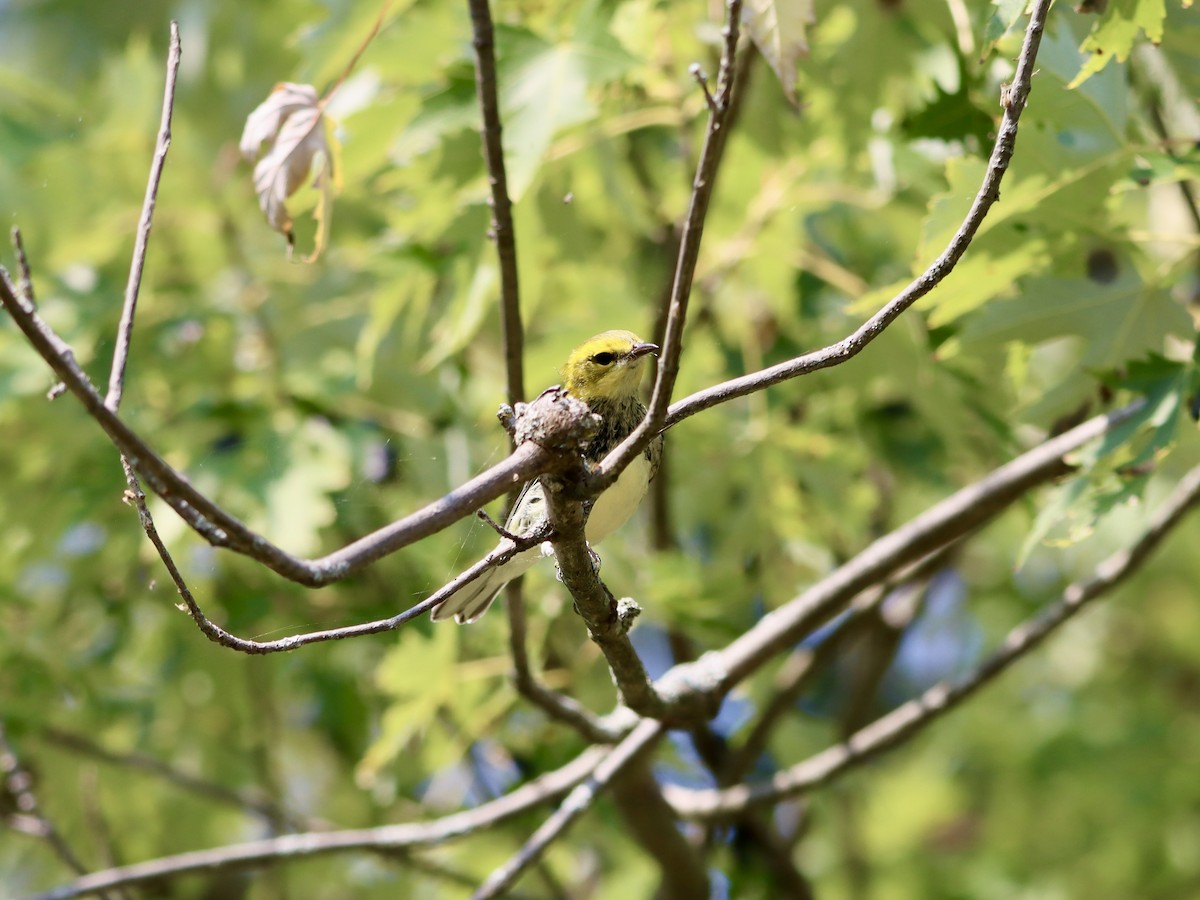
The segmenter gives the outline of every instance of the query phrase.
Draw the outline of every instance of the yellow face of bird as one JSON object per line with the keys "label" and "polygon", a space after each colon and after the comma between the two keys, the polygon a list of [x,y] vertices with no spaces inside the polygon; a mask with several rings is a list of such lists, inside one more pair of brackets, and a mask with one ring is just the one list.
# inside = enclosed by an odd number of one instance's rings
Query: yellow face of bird
{"label": "yellow face of bird", "polygon": [[562,370],[564,385],[569,393],[586,403],[598,399],[611,399],[635,396],[641,381],[644,368],[641,363],[645,357],[658,351],[657,345],[644,342],[630,331],[614,330],[594,336],[573,350]]}

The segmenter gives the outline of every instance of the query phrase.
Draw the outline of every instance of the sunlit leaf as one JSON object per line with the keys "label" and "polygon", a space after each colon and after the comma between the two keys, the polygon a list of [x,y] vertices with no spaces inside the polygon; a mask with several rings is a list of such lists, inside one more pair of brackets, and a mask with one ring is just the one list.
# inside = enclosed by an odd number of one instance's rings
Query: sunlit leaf
{"label": "sunlit leaf", "polygon": [[505,153],[510,195],[517,201],[530,185],[555,135],[566,128],[591,120],[598,113],[593,97],[593,89],[617,77],[636,62],[600,24],[586,30],[581,30],[569,41],[551,44],[530,31],[509,27],[497,28],[498,70],[501,110],[504,116]]}
{"label": "sunlit leaf", "polygon": [[239,146],[244,157],[254,160],[265,146],[268,150],[256,163],[253,179],[260,206],[270,226],[287,238],[289,256],[294,246],[293,220],[287,208],[287,201],[311,175],[319,195],[315,215],[318,227],[313,250],[305,261],[314,261],[326,245],[330,226],[334,185],[336,139],[315,89],[309,85],[282,83],[248,116]]}
{"label": "sunlit leaf", "polygon": [[808,52],[807,29],[816,20],[812,0],[747,0],[743,12],[746,28],[755,45],[777,76],[784,93],[792,103],[796,103],[796,72],[798,61]]}
{"label": "sunlit leaf", "polygon": [[1166,11],[1165,0],[1111,0],[1080,48],[1080,52],[1089,56],[1069,86],[1073,88],[1079,86],[1091,76],[1105,68],[1114,57],[1122,63],[1127,59],[1136,40],[1144,33],[1148,40],[1157,44],[1162,40]]}
{"label": "sunlit leaf", "polygon": [[1024,12],[1027,5],[1027,0],[992,0],[993,10],[985,27],[983,57],[989,56],[997,43],[1011,31]]}
{"label": "sunlit leaf", "polygon": [[1169,451],[1174,442],[1184,412],[1187,390],[1195,382],[1195,364],[1175,362],[1156,355],[1131,362],[1126,376],[1112,379],[1113,386],[1142,395],[1144,406],[1101,439],[1072,454],[1067,459],[1080,469],[1069,481],[1055,489],[1051,499],[1040,511],[1018,555],[1018,566],[1022,566],[1036,545],[1069,546],[1090,536],[1101,519],[1112,510],[1141,496],[1153,468]]}

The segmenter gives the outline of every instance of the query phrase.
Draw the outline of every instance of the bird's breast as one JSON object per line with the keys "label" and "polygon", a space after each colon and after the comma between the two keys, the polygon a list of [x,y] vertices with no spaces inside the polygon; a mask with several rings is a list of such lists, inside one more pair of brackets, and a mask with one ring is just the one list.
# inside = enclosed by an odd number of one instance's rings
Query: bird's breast
{"label": "bird's breast", "polygon": [[631,518],[647,491],[651,475],[651,464],[644,454],[639,454],[622,472],[617,481],[607,490],[598,497],[586,523],[585,532],[589,543],[595,545],[622,526]]}

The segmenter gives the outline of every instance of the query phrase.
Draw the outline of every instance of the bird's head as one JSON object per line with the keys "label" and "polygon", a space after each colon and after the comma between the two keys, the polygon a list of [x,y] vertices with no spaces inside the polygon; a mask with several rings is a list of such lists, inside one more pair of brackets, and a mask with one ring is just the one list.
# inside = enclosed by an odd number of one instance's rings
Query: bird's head
{"label": "bird's head", "polygon": [[630,331],[612,330],[592,337],[573,350],[562,370],[565,388],[573,396],[588,404],[600,399],[616,399],[635,396],[642,380],[643,368],[640,364],[645,356],[658,353],[658,345],[644,342]]}

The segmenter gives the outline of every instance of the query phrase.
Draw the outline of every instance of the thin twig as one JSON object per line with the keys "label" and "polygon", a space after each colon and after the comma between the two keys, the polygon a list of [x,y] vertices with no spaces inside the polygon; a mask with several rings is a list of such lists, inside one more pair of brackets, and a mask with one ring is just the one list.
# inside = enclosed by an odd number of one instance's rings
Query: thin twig
{"label": "thin twig", "polygon": [[709,820],[737,814],[751,806],[799,794],[826,783],[849,768],[903,742],[994,680],[1017,660],[1040,645],[1051,634],[1093,600],[1109,592],[1136,571],[1192,508],[1200,504],[1200,466],[1189,470],[1137,540],[1129,549],[1118,551],[1099,564],[1090,580],[1069,585],[1055,604],[1010,631],[1000,649],[976,669],[974,673],[953,687],[941,683],[858,731],[847,740],[785,770],[763,784],[739,786],[717,791],[693,791],[670,787],[667,797],[684,818]]}
{"label": "thin twig", "polygon": [[136,751],[118,753],[108,750],[85,736],[51,728],[40,733],[44,740],[60,747],[112,765],[133,769],[159,777],[180,788],[214,801],[228,805],[268,820],[286,820],[292,828],[313,828],[315,823],[307,822],[289,813],[269,798],[235,790],[177,769],[148,754]]}
{"label": "thin twig", "polygon": [[82,875],[89,869],[73,851],[54,825],[41,811],[37,797],[33,790],[33,778],[21,763],[19,758],[8,741],[4,723],[0,720],[0,777],[3,781],[3,790],[15,807],[15,812],[5,815],[3,821],[13,829],[45,841],[68,868]]}
{"label": "thin twig", "polygon": [[573,698],[553,690],[540,681],[534,673],[529,659],[524,598],[522,588],[524,580],[519,578],[508,584],[505,599],[508,613],[514,684],[521,695],[540,708],[550,717],[575,729],[584,739],[594,744],[613,744],[624,735],[625,731],[602,719]]}
{"label": "thin twig", "polygon": [[562,768],[542,776],[498,799],[468,810],[425,822],[395,824],[372,828],[295,834],[200,851],[194,851],[94,873],[33,897],[28,900],[63,900],[113,888],[144,883],[199,871],[213,872],[348,851],[384,851],[439,844],[479,832],[563,795],[589,776],[614,750],[606,747],[588,749]]}
{"label": "thin twig", "polygon": [[706,654],[696,662],[676,665],[653,684],[654,697],[661,707],[642,713],[675,722],[704,710],[716,710],[725,695],[769,661],[795,645],[861,593],[900,568],[972,532],[1042,483],[1070,471],[1064,455],[1111,431],[1143,407],[1140,400],[1116,412],[1097,417],[1047,441],[997,469],[979,481],[960,490],[872,544],[790,602],[770,613],[722,650]]}
{"label": "thin twig", "polygon": [[673,286],[668,301],[669,309],[654,389],[647,415],[646,430],[658,430],[664,421],[677,375],[689,300],[709,206],[727,139],[727,119],[730,114],[736,68],[736,58],[742,0],[729,0],[726,22],[723,32],[724,40],[715,93],[710,96],[705,86],[705,96],[710,98],[709,121],[695,177],[688,211],[682,230]]}
{"label": "thin twig", "polygon": [[194,530],[214,546],[227,548],[255,559],[285,578],[310,587],[324,586],[344,578],[399,549],[439,531],[509,491],[513,486],[545,472],[553,456],[531,441],[520,446],[507,459],[411,515],[390,524],[326,556],[311,560],[293,556],[259,535],[203,495],[147,445],[125,422],[105,407],[104,400],[75,360],[73,352],[15,292],[8,278],[0,276],[0,300],[35,349],[53,369],[155,493],[171,506]]}
{"label": "thin twig", "polygon": [[488,900],[502,895],[520,876],[527,868],[540,859],[545,850],[572,824],[590,808],[598,796],[623,769],[638,756],[650,748],[663,734],[663,725],[655,721],[643,720],[618,746],[610,751],[588,779],[574,788],[554,813],[543,822],[517,854],[502,866],[496,869],[472,896],[472,900]]}
{"label": "thin twig", "polygon": [[769,700],[740,746],[731,753],[721,774],[728,785],[742,780],[762,755],[777,724],[790,710],[816,674],[825,669],[849,639],[858,634],[869,621],[869,617],[895,589],[914,581],[928,578],[935,571],[945,565],[947,556],[959,546],[960,542],[956,540],[907,568],[888,581],[872,587],[853,601],[852,609],[836,629],[815,647],[799,647],[785,659],[776,676]]}
{"label": "thin twig", "polygon": [[[1030,92],[1036,57],[1051,0],[1035,0],[1009,95],[988,167],[976,196],[961,225],[947,246],[922,274],[849,336],[829,346],[757,372],[704,389],[672,405],[664,423],[669,427],[705,409],[815,371],[844,363],[858,354],[916,301],[930,292],[947,277],[964,254],[992,206],[999,198],[999,188],[1014,151],[1019,120]],[[623,444],[609,455],[611,460],[624,460]]]}
{"label": "thin twig", "polygon": [[181,55],[180,37],[178,23],[173,20],[170,24],[170,37],[166,76],[159,132],[137,229],[136,240],[126,287],[124,304],[117,334],[105,405],[114,412],[119,408],[124,386],[124,379],[137,303],[149,241],[157,195],[171,141],[171,127],[176,81]]}
{"label": "thin twig", "polygon": [[[19,227],[14,225],[11,230],[11,237],[18,266],[19,277],[18,288],[21,297],[31,309],[37,310],[37,303],[30,263],[24,245],[23,237]],[[46,396],[48,401],[54,401],[66,391],[66,385],[60,381],[52,385],[48,390]]]}
{"label": "thin twig", "polygon": [[144,496],[134,495],[133,500],[141,518],[143,527],[167,568],[190,616],[204,634],[215,643],[240,652],[255,655],[290,651],[309,644],[352,638],[394,630],[423,615],[457,590],[480,577],[487,570],[503,564],[519,552],[544,541],[549,532],[544,531],[494,551],[422,601],[392,617],[343,627],[299,634],[270,641],[257,641],[236,636],[211,621],[202,611],[157,532],[146,508]]}
{"label": "thin twig", "polygon": [[512,204],[508,191],[497,90],[497,78],[494,49],[494,32],[488,0],[469,0],[475,55],[476,85],[482,120],[482,148],[491,188],[490,208],[492,213],[491,232],[495,239],[501,278],[501,320],[506,366],[508,404],[513,405],[524,399],[523,340],[524,336],[520,310],[516,242],[512,213]]}
{"label": "thin twig", "polygon": [[36,309],[36,299],[30,266],[24,245],[22,234],[19,227],[14,225],[11,230],[11,238],[18,267],[19,278],[18,287],[21,294],[28,304]]}
{"label": "thin twig", "polygon": [[688,71],[701,89],[705,97],[707,105],[711,113],[717,112],[718,105],[709,88],[707,76],[702,67],[699,63],[692,63],[689,67]]}
{"label": "thin twig", "polygon": [[500,538],[508,540],[516,540],[519,538],[501,525],[487,513],[486,509],[480,509],[476,511],[476,516],[491,528]]}
{"label": "thin twig", "polygon": [[337,79],[325,93],[320,100],[320,106],[323,108],[329,104],[333,97],[354,70],[367,48],[377,35],[392,4],[392,0],[384,0],[376,19],[364,39],[359,45]]}

